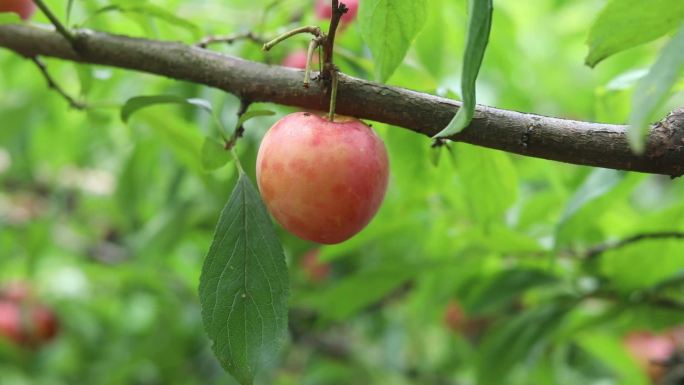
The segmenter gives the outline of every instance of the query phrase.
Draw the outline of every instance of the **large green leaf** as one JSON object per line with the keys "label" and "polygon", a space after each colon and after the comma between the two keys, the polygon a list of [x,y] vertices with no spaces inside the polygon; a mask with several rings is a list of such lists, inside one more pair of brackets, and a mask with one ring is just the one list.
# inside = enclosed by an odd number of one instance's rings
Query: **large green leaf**
{"label": "large green leaf", "polygon": [[365,0],[360,3],[359,19],[362,36],[373,54],[375,66],[375,79],[382,82],[386,82],[403,60],[414,39],[420,31],[425,22],[427,13],[427,0]]}
{"label": "large green leaf", "polygon": [[[628,138],[633,150],[640,152],[644,150],[645,135],[648,131],[649,122],[656,111],[666,100],[675,84],[678,77],[684,69],[684,22],[676,35],[663,48],[658,58],[646,76],[639,81],[635,90],[632,102],[632,110],[629,120]],[[684,0],[681,6],[684,10]]]}
{"label": "large green leaf", "polygon": [[616,53],[653,40],[664,35],[678,27],[684,19],[684,2],[680,0],[611,0],[596,18],[590,30],[588,40],[589,52],[585,60],[586,64],[592,67],[604,59]]}
{"label": "large green leaf", "polygon": [[446,128],[436,135],[436,137],[446,137],[459,132],[469,125],[474,115],[476,103],[476,81],[484,56],[488,42],[491,28],[493,5],[492,0],[469,0],[469,7],[468,31],[463,63],[463,70],[461,76],[461,89],[463,104]]}
{"label": "large green leaf", "polygon": [[252,384],[256,371],[273,357],[283,344],[287,327],[288,274],[282,247],[276,235],[269,216],[255,188],[247,176],[242,172],[236,186],[220,217],[211,247],[203,265],[199,289],[203,320],[206,331],[213,342],[213,350],[223,367],[243,385]]}

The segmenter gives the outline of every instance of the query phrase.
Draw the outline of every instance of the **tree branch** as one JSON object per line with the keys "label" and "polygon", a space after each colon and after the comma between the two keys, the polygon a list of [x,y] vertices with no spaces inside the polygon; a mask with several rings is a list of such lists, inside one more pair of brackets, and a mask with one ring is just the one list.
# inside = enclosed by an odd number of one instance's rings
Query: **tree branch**
{"label": "tree branch", "polygon": [[[0,25],[0,45],[27,57],[50,56],[78,62],[111,66],[156,74],[218,88],[254,102],[269,102],[311,109],[326,110],[328,101],[322,85],[315,81],[308,89],[302,86],[303,72],[249,61],[174,42],[167,42],[125,37],[82,30],[76,32],[79,43],[78,54],[64,37],[52,30],[25,25]],[[518,154],[575,164],[668,175],[675,177],[684,174],[684,109],[678,109],[652,127],[645,153],[637,156],[630,149],[626,136],[626,125],[583,122],[504,110],[485,106],[478,106],[470,126],[450,139]],[[426,94],[358,79],[340,74],[337,107],[339,113],[400,126],[431,137],[447,125],[461,104],[455,101]]]}

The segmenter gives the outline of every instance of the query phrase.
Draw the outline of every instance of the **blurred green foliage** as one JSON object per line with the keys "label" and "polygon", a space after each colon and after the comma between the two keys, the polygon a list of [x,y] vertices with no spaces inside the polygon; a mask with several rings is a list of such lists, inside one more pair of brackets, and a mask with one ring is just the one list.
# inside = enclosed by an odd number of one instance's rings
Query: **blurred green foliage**
{"label": "blurred green foliage", "polygon": [[[300,257],[315,246],[278,230],[291,269],[290,340],[279,359],[257,377],[258,384],[568,384],[645,384],[648,380],[621,343],[624,334],[635,329],[662,330],[682,323],[684,244],[681,240],[646,240],[583,259],[594,246],[644,233],[684,230],[684,182],[678,179],[594,169],[517,156],[457,143],[441,149],[436,162],[429,139],[398,128],[372,123],[388,147],[391,164],[390,188],[379,214],[363,232],[343,244],[321,248],[320,258],[332,264],[331,275],[321,283],[310,280],[300,264]],[[37,351],[4,344],[0,350],[0,384],[233,384],[214,358],[202,327],[197,289],[200,271],[220,212],[237,180],[233,163],[206,173],[199,153],[205,138],[217,130],[211,116],[190,106],[160,105],[140,111],[125,125],[118,116],[125,101],[134,96],[167,94],[208,100],[225,127],[235,126],[239,99],[213,89],[124,70],[45,59],[51,74],[71,95],[79,95],[93,107],[84,112],[71,110],[28,60],[3,50],[0,60],[0,281],[28,280],[58,314],[62,325],[59,338]],[[653,62],[665,38],[611,56],[592,69],[584,65],[589,24],[605,2],[554,0],[497,1],[489,46],[478,80],[478,103],[560,117],[616,123],[626,122],[635,85]],[[95,12],[112,3],[96,0],[74,1],[69,23],[113,33],[192,43],[200,36],[250,31],[269,38],[296,26],[317,23],[310,0],[154,0],[157,11],[135,11],[140,1],[116,1],[124,11]],[[388,83],[457,99],[466,20],[464,0],[431,0],[425,27]],[[337,38],[337,63],[346,74],[371,80],[375,68],[355,22]],[[258,141],[271,124],[292,109],[268,104],[278,114],[250,119],[236,149],[252,181]],[[291,39],[266,54],[250,40],[211,48],[252,60],[276,64],[289,52],[306,47],[308,38]],[[445,321],[445,308],[454,300],[474,326],[453,332]],[[681,77],[673,96],[658,114],[684,104]],[[49,5],[63,18],[68,1],[54,0]],[[178,24],[168,13],[188,22]],[[33,21],[48,22],[40,14]]]}

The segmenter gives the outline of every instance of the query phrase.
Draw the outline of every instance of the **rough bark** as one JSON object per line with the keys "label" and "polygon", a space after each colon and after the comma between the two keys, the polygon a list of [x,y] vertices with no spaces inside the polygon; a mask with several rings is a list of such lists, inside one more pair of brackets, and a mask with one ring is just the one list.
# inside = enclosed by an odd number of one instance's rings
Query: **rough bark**
{"label": "rough bark", "polygon": [[[312,109],[327,110],[328,97],[322,83],[314,81],[309,88],[302,87],[303,71],[294,70],[250,61],[179,43],[133,38],[89,31],[77,31],[76,36],[78,51],[59,34],[50,29],[26,25],[0,25],[0,45],[27,57],[46,56],[84,63],[112,66],[166,76],[175,79],[198,83],[223,90],[253,102],[269,102]],[[582,165],[676,176],[684,175],[684,108],[674,111],[651,128],[646,153],[638,155],[631,152],[626,136],[626,126],[578,121],[543,116],[478,105],[474,120],[468,128],[450,139],[523,155]],[[445,127],[460,106],[459,102],[427,94],[340,75],[336,112],[402,127],[431,137]]]}

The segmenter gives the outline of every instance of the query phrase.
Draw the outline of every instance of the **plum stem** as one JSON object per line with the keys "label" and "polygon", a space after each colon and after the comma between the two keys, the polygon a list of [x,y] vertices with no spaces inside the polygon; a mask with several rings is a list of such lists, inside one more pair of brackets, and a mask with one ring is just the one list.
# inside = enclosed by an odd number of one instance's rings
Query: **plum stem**
{"label": "plum stem", "polygon": [[335,112],[336,104],[336,99],[338,88],[338,73],[335,67],[331,72],[331,77],[332,77],[331,81],[332,85],[331,92],[329,116],[329,121],[332,122],[334,121]]}
{"label": "plum stem", "polygon": [[303,26],[289,31],[282,34],[278,36],[272,40],[264,44],[262,48],[264,51],[268,51],[276,45],[281,42],[295,35],[303,33],[309,33],[319,38],[322,34],[320,27],[316,26]]}
{"label": "plum stem", "polygon": [[311,66],[315,49],[320,43],[319,38],[313,38],[310,43],[308,48],[305,72],[303,85],[308,88],[310,82],[310,78]]}

